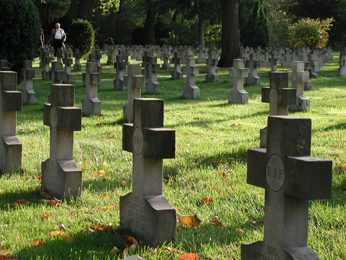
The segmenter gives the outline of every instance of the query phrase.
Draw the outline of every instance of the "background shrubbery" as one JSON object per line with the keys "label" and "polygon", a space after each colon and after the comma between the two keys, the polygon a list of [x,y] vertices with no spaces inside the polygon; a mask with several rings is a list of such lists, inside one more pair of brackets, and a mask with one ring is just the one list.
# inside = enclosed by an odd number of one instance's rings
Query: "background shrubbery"
{"label": "background shrubbery", "polygon": [[68,39],[69,45],[71,45],[74,50],[79,48],[80,54],[80,55],[84,56],[86,54],[91,51],[91,50],[94,45],[95,37],[95,33],[93,28],[90,22],[86,20],[80,19],[78,19],[73,21],[68,31]]}

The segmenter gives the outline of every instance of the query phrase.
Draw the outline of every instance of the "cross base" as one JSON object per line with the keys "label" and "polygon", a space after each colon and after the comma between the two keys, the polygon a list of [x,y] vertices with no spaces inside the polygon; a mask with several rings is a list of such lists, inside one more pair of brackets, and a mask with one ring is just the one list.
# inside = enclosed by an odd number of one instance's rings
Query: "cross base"
{"label": "cross base", "polygon": [[73,70],[76,71],[81,71],[82,67],[81,68],[81,64],[77,63],[77,60],[73,67]]}
{"label": "cross base", "polygon": [[97,115],[101,115],[101,107],[102,101],[97,98],[89,98],[83,100],[82,113],[85,116]]}
{"label": "cross base", "polygon": [[3,172],[7,172],[11,173],[15,171],[20,170],[22,165],[21,160],[22,162],[22,144],[21,144],[16,136],[4,136],[3,138],[2,136],[1,149],[1,154],[4,155],[0,157],[0,167],[1,165],[0,171]]}
{"label": "cross base", "polygon": [[23,91],[23,104],[36,104],[37,102],[36,94],[34,90],[30,89],[32,90],[29,90]]}
{"label": "cross base", "polygon": [[124,80],[119,78],[116,78],[114,81],[114,90],[121,91],[123,90],[124,84]]}
{"label": "cross base", "polygon": [[279,247],[279,248],[268,245],[266,245],[263,241],[259,241],[254,243],[248,244],[241,244],[241,259],[244,260],[302,260],[300,259],[309,260],[320,260],[316,253],[309,247],[289,247],[285,248]]}
{"label": "cross base", "polygon": [[133,236],[147,244],[154,246],[162,245],[163,243],[170,242],[175,240],[176,218],[176,213],[174,208],[170,205],[168,201],[163,195],[157,196],[150,196],[142,198],[135,195],[133,192],[120,197],[120,225],[121,229],[126,231],[133,235]]}
{"label": "cross base", "polygon": [[160,85],[158,81],[148,81],[146,84],[145,89],[145,93],[148,94],[159,94],[160,92]]}
{"label": "cross base", "polygon": [[180,68],[177,68],[173,70],[171,77],[173,80],[177,80],[182,78],[182,72]]}
{"label": "cross base", "polygon": [[308,97],[302,96],[298,96],[297,99],[296,104],[294,105],[289,106],[289,110],[292,111],[305,111],[309,109],[310,107],[310,99]]}
{"label": "cross base", "polygon": [[247,104],[248,102],[248,94],[243,88],[242,90],[236,89],[233,88],[230,93],[228,99],[228,103],[231,104]]}
{"label": "cross base", "polygon": [[219,79],[216,73],[210,73],[212,74],[207,74],[206,77],[206,82],[217,82]]}
{"label": "cross base", "polygon": [[251,73],[250,73],[248,78],[245,79],[245,85],[259,85],[260,83],[260,78],[257,74],[255,75],[251,75]]}
{"label": "cross base", "polygon": [[311,90],[312,88],[312,82],[310,81],[306,82],[304,82],[304,90],[307,91]]}
{"label": "cross base", "polygon": [[75,198],[80,196],[82,187],[82,173],[80,169],[73,160],[60,160],[55,162],[48,159],[42,163],[42,191],[46,192],[52,196],[59,199]]}
{"label": "cross base", "polygon": [[183,92],[183,98],[188,99],[199,99],[200,97],[200,89],[195,85],[186,85]]}

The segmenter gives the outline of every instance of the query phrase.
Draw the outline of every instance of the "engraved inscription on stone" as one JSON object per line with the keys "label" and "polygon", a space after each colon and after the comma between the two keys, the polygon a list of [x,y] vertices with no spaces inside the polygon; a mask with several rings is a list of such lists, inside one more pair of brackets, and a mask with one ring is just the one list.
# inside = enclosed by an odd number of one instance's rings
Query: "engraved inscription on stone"
{"label": "engraved inscription on stone", "polygon": [[284,183],[285,177],[284,166],[280,157],[276,155],[272,155],[274,156],[271,156],[267,163],[266,170],[266,179],[270,189],[274,191],[279,191],[282,187]]}
{"label": "engraved inscription on stone", "polygon": [[138,154],[142,154],[143,148],[143,137],[142,132],[140,128],[136,128],[133,135],[133,141],[134,153]]}

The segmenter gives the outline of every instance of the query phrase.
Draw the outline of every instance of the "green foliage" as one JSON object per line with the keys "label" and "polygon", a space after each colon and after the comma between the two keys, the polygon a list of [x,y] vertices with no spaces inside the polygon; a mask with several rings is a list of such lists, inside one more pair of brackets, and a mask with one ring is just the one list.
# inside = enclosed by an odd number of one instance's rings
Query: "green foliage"
{"label": "green foliage", "polygon": [[70,6],[70,0],[34,0],[35,3],[39,9],[40,14],[42,22],[50,22],[54,20],[62,17],[66,14]]}
{"label": "green foliage", "polygon": [[288,27],[289,42],[293,47],[298,48],[304,47],[315,48],[321,48],[325,47],[328,43],[329,37],[329,32],[333,24],[334,20],[333,18],[329,18],[322,20],[318,19],[304,18],[293,24]]}
{"label": "green foliage", "polygon": [[37,8],[31,0],[0,0],[0,37],[1,41],[0,48],[0,57],[8,59],[12,66],[13,70],[19,71],[25,59],[33,59],[38,47],[40,27],[40,22]]}
{"label": "green foliage", "polygon": [[95,38],[95,33],[93,27],[89,21],[84,19],[77,19],[72,22],[72,24],[69,29],[69,37],[68,37],[70,45],[72,45],[73,49],[79,49],[81,55],[83,56],[88,53],[89,53],[93,46],[94,46]]}
{"label": "green foliage", "polygon": [[215,46],[220,47],[221,39],[221,24],[210,24],[212,25],[207,25],[205,31],[205,37],[206,45],[209,46]]}
{"label": "green foliage", "polygon": [[171,30],[170,31],[167,38],[163,39],[163,43],[167,45],[179,46],[180,45],[194,45],[196,42],[196,34],[194,33],[190,33],[195,31],[195,25],[192,21],[186,20],[183,21],[185,22],[177,22],[173,24],[170,25]]}

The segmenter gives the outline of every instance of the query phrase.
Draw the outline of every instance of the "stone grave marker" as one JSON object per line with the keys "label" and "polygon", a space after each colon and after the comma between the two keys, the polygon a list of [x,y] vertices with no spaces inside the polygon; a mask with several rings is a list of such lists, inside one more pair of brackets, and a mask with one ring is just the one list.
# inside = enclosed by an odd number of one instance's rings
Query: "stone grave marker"
{"label": "stone grave marker", "polygon": [[340,60],[339,75],[342,76],[346,76],[346,48],[343,48],[340,54]]}
{"label": "stone grave marker", "polygon": [[248,93],[245,91],[244,86],[244,79],[248,77],[248,73],[249,73],[247,68],[245,68],[244,63],[242,59],[234,59],[233,62],[233,68],[230,69],[230,76],[233,77],[233,85],[228,97],[228,103],[233,104],[244,104],[248,103]]}
{"label": "stone grave marker", "polygon": [[98,97],[98,84],[100,84],[101,78],[100,79],[101,76],[99,72],[98,73],[99,69],[97,62],[87,62],[86,65],[85,84],[86,84],[84,100],[83,101],[82,110],[82,114],[86,116],[97,115],[101,115],[101,101]]}
{"label": "stone grave marker", "polygon": [[12,173],[21,169],[22,161],[22,145],[18,139],[16,135],[16,119],[17,111],[21,111],[22,105],[22,93],[19,91],[17,91],[17,73],[12,71],[0,71],[0,92],[1,90],[0,99],[0,131],[1,135],[0,154],[1,152],[0,161],[0,171]]}
{"label": "stone grave marker", "polygon": [[33,104],[37,103],[36,93],[35,93],[33,85],[33,79],[35,76],[35,72],[33,68],[32,67],[32,61],[30,60],[25,60],[23,64],[23,85],[24,83],[23,90],[23,104]]}
{"label": "stone grave marker", "polygon": [[146,84],[145,85],[145,93],[150,94],[159,94],[160,92],[160,84],[158,80],[157,74],[159,70],[159,64],[157,64],[157,58],[155,57],[147,57],[145,67],[146,65],[145,72],[146,72],[145,76],[147,80]]}
{"label": "stone grave marker", "polygon": [[46,103],[44,106],[44,125],[49,126],[50,128],[50,157],[46,161],[42,162],[42,190],[50,195],[59,199],[63,199],[72,197],[76,197],[81,194],[82,184],[82,172],[73,159],[73,143],[74,131],[81,131],[81,109],[74,106],[74,85],[66,84],[51,84],[51,103]]}
{"label": "stone grave marker", "polygon": [[246,77],[245,84],[248,85],[256,85],[260,84],[260,78],[257,74],[257,68],[259,65],[259,63],[253,52],[249,54],[249,58],[246,62],[246,66],[249,70],[249,73],[247,79]]}
{"label": "stone grave marker", "polygon": [[307,246],[308,226],[308,200],[325,199],[331,198],[332,161],[310,157],[311,145],[311,120],[309,119],[280,116],[270,116],[268,120],[268,149],[248,149],[247,183],[265,189],[264,224],[264,240],[249,244],[241,244],[241,259],[246,260],[250,259],[289,260],[297,259],[312,260],[320,259],[312,249]]}
{"label": "stone grave marker", "polygon": [[131,80],[130,83],[127,88],[128,98],[128,102],[124,107],[124,118],[126,122],[131,123],[133,122],[133,100],[136,98],[141,98],[141,89],[144,88],[144,76],[140,75],[136,74],[138,75],[133,75]]}
{"label": "stone grave marker", "polygon": [[66,49],[64,53],[64,58],[65,72],[65,78],[63,82],[67,84],[69,84],[73,82],[72,66],[73,62],[73,54],[71,49]]}
{"label": "stone grave marker", "polygon": [[182,76],[181,66],[180,64],[181,62],[177,52],[174,52],[174,57],[172,58],[172,62],[174,65],[174,67],[171,75],[171,79],[176,80],[176,79],[180,79]]}
{"label": "stone grave marker", "polygon": [[82,67],[80,62],[81,56],[79,49],[76,49],[74,53],[75,60],[74,67],[73,66],[74,71],[81,71]]}
{"label": "stone grave marker", "polygon": [[185,86],[183,92],[183,98],[188,99],[196,99],[200,98],[200,90],[198,86],[196,84],[196,76],[199,72],[198,68],[194,65],[191,65],[186,67],[184,72],[186,75],[186,81]]}
{"label": "stone grave marker", "polygon": [[140,64],[128,64],[127,69],[127,75],[125,75],[124,85],[123,85],[126,90],[127,88],[127,86],[132,86],[132,77],[136,75],[142,75],[142,72]]}
{"label": "stone grave marker", "polygon": [[50,51],[46,48],[44,48],[43,52],[43,56],[41,61],[42,67],[42,79],[45,80],[49,80],[51,79],[50,74],[50,67],[49,65],[52,60],[52,58],[50,56]]}
{"label": "stone grave marker", "polygon": [[124,82],[126,67],[126,63],[122,56],[118,55],[116,58],[116,62],[114,63],[114,67],[116,70],[116,77],[114,81],[114,89],[120,91],[122,91],[124,87]]}
{"label": "stone grave marker", "polygon": [[310,106],[310,100],[308,97],[304,96],[304,86],[305,82],[309,81],[309,72],[305,71],[304,70],[304,63],[300,61],[294,61],[292,64],[292,87],[297,90],[296,91],[296,100],[295,104],[289,106],[289,109],[293,111],[306,111]]}
{"label": "stone grave marker", "polygon": [[[269,115],[273,116],[275,115],[288,116],[288,109],[290,105],[295,104],[296,100],[296,90],[288,87],[289,73],[287,72],[281,72],[277,71],[275,72],[269,72],[270,86],[269,88],[262,88],[262,102],[269,103]],[[267,147],[267,128],[260,129],[260,147]]]}
{"label": "stone grave marker", "polygon": [[170,52],[168,47],[166,45],[164,48],[163,46],[162,55],[163,63],[161,68],[164,70],[168,70],[170,67],[169,61],[170,59]]}
{"label": "stone grave marker", "polygon": [[51,69],[49,72],[50,78],[53,84],[58,84],[63,83],[63,82],[65,78],[65,71],[61,62],[57,61],[52,61],[51,64]]}
{"label": "stone grave marker", "polygon": [[215,49],[211,47],[210,49],[209,47],[208,54],[207,65],[208,71],[206,77],[206,82],[214,82],[218,81],[217,69],[218,71],[217,64],[218,60],[217,59],[217,54]]}
{"label": "stone grave marker", "polygon": [[151,245],[157,245],[175,240],[176,220],[176,213],[174,208],[170,204],[163,194],[162,189],[162,172],[163,158],[175,158],[175,131],[169,129],[163,128],[163,117],[164,107],[163,100],[153,99],[134,99],[134,124],[124,124],[123,129],[123,150],[133,153],[132,192],[124,196],[120,197],[120,227],[144,242]]}
{"label": "stone grave marker", "polygon": [[8,62],[8,60],[6,59],[0,59],[0,71],[9,71],[10,69]]}

